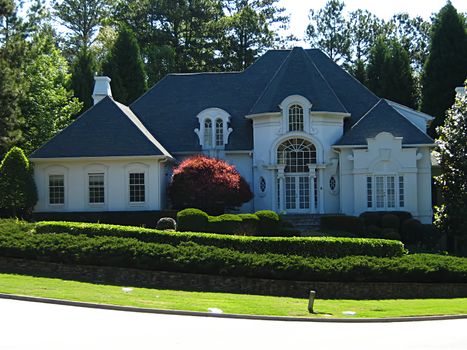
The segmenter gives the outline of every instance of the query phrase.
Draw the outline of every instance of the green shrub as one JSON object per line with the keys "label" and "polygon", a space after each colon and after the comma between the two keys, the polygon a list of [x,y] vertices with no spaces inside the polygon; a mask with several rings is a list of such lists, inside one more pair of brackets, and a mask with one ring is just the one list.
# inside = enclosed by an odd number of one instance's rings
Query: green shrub
{"label": "green shrub", "polygon": [[383,228],[381,234],[378,238],[386,239],[391,240],[401,240],[401,237],[399,233],[392,228]]}
{"label": "green shrub", "polygon": [[321,229],[325,230],[338,231],[343,231],[351,233],[357,235],[361,235],[365,233],[365,229],[364,225],[363,220],[358,217],[353,216],[337,215],[330,215],[321,217],[320,225]]}
{"label": "green shrub", "polygon": [[365,212],[359,215],[359,216],[364,222],[365,226],[368,227],[372,226],[373,227],[377,227],[381,228],[381,220],[382,216],[377,212]]}
{"label": "green shrub", "polygon": [[366,237],[373,238],[378,238],[382,236],[382,228],[378,226],[374,225],[370,225],[366,227]]}
{"label": "green shrub", "polygon": [[185,242],[175,245],[143,242],[135,239],[115,237],[91,237],[83,235],[57,234],[31,234],[22,232],[8,233],[0,232],[0,256],[38,260],[70,264],[78,264],[104,266],[116,266],[150,270],[211,274],[218,275],[291,280],[319,281],[414,282],[467,282],[467,259],[454,257],[434,255],[410,255],[394,258],[381,258],[365,256],[351,256],[335,259],[275,254],[251,254],[223,248],[199,245],[193,242]]}
{"label": "green shrub", "polygon": [[193,231],[202,232],[206,231],[208,223],[208,215],[201,210],[193,208],[188,208],[178,212],[177,215],[178,231]]}
{"label": "green shrub", "polygon": [[177,229],[177,225],[175,220],[173,218],[167,217],[162,217],[164,218],[160,218],[157,222],[156,229],[161,230],[175,230]]}
{"label": "green shrub", "polygon": [[212,233],[227,234],[232,234],[239,231],[242,223],[242,219],[238,215],[232,214],[223,214],[218,216],[209,216],[207,231]]}
{"label": "green shrub", "polygon": [[420,228],[421,236],[421,243],[426,247],[431,249],[435,249],[438,248],[441,239],[443,235],[441,231],[434,225],[430,224],[421,224]]}
{"label": "green shrub", "polygon": [[381,227],[384,229],[391,229],[395,232],[399,232],[400,226],[400,221],[399,217],[393,214],[385,214],[382,216],[381,223]]}
{"label": "green shrub", "polygon": [[277,234],[280,230],[280,218],[278,214],[273,211],[269,210],[262,210],[255,213],[259,219],[258,234],[266,236],[272,236]]}
{"label": "green shrub", "polygon": [[255,214],[238,214],[238,217],[242,219],[242,222],[238,231],[233,233],[244,235],[253,236],[258,232],[259,220],[258,216]]}
{"label": "green shrub", "polygon": [[404,221],[402,223],[400,232],[402,241],[406,244],[416,244],[420,242],[421,240],[421,235],[422,225],[419,220],[411,218],[412,219],[407,219]]}

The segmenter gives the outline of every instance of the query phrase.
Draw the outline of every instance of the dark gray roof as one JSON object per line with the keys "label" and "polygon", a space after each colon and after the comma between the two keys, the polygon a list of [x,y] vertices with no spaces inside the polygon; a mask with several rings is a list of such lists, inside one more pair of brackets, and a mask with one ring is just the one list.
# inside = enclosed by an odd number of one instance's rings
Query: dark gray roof
{"label": "dark gray roof", "polygon": [[402,144],[434,144],[433,140],[414,125],[397,111],[384,99],[380,99],[376,105],[356,123],[352,126],[336,144],[336,146],[349,145],[367,145],[367,138],[372,138],[381,132],[388,132],[397,137],[402,137]]}
{"label": "dark gray roof", "polygon": [[82,115],[73,123],[32,154],[31,158],[91,157],[112,156],[170,155],[149,133],[132,112],[127,107],[115,102],[111,97],[106,97]]}

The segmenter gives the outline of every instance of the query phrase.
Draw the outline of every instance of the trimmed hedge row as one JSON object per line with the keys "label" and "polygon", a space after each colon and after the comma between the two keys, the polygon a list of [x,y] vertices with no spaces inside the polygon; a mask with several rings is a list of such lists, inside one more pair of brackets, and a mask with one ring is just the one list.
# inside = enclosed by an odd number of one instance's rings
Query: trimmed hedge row
{"label": "trimmed hedge row", "polygon": [[292,280],[328,281],[403,282],[467,282],[467,259],[454,257],[430,255],[408,255],[396,258],[380,258],[364,256],[353,256],[336,259],[322,258],[307,258],[299,256],[288,256],[276,254],[258,254],[244,253],[232,250],[200,245],[190,242],[184,242],[176,246],[166,244],[148,243],[131,238],[109,237],[89,237],[85,235],[55,234],[8,233],[0,232],[0,256],[74,264],[127,267],[151,270],[210,274],[218,275]]}
{"label": "trimmed hedge row", "polygon": [[258,237],[225,235],[204,233],[161,231],[134,227],[100,224],[61,222],[38,222],[36,226],[36,233],[66,233],[75,235],[84,234],[90,236],[109,236],[133,238],[146,242],[177,245],[183,242],[193,242],[201,245],[232,249],[243,252],[254,253],[268,253],[335,258],[354,255],[363,255],[379,257],[389,257],[402,256],[405,252],[402,242],[377,239],[324,237]]}

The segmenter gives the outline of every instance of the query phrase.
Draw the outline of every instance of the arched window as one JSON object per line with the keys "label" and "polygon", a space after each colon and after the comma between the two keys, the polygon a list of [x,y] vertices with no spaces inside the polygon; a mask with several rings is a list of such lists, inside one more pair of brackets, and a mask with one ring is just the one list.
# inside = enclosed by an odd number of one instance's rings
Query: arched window
{"label": "arched window", "polygon": [[215,146],[223,146],[224,144],[223,126],[223,122],[222,119],[217,119],[216,122]]}
{"label": "arched window", "polygon": [[204,123],[204,145],[207,146],[212,146],[212,122],[210,119],[206,119]]}
{"label": "arched window", "polygon": [[300,173],[307,172],[309,171],[308,164],[312,164],[316,163],[316,149],[314,145],[310,142],[306,140],[298,138],[293,138],[287,140],[279,145],[277,152],[277,163],[285,165],[285,172]]}
{"label": "arched window", "polygon": [[293,105],[289,107],[288,116],[288,121],[289,131],[303,131],[304,129],[304,114],[303,109],[300,105],[296,104],[293,104]]}

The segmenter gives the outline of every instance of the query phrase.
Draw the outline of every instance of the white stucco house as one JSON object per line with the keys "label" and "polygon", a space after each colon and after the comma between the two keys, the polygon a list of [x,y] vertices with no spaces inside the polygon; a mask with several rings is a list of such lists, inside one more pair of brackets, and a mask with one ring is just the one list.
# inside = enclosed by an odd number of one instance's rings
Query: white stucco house
{"label": "white stucco house", "polygon": [[95,104],[72,124],[31,155],[34,166],[39,199],[34,211],[40,212],[63,211],[107,211],[162,210],[166,205],[165,192],[174,163],[192,155],[201,153],[224,159],[235,166],[251,186],[255,198],[242,207],[242,212],[269,209],[284,213],[339,213],[354,215],[367,211],[407,211],[426,224],[432,221],[430,151],[435,142],[426,134],[427,123],[433,117],[378,97],[338,66],[320,50],[295,48],[291,50],[270,50],[245,71],[230,73],[169,74],[130,106],[125,106],[112,99],[108,77],[96,77]]}

